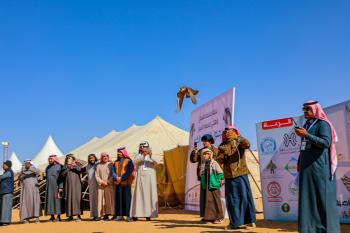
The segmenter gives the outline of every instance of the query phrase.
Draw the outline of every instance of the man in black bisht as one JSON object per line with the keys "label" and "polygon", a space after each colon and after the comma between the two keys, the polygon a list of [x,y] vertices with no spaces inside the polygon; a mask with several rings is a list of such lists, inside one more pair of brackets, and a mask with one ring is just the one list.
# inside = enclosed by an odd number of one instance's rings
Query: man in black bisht
{"label": "man in black bisht", "polygon": [[77,221],[80,221],[81,219],[80,215],[82,214],[81,205],[82,194],[82,190],[81,176],[82,166],[76,159],[73,154],[67,154],[64,165],[61,172],[62,179],[63,177],[64,186],[65,208],[68,219],[68,221],[72,221],[74,216],[77,216]]}

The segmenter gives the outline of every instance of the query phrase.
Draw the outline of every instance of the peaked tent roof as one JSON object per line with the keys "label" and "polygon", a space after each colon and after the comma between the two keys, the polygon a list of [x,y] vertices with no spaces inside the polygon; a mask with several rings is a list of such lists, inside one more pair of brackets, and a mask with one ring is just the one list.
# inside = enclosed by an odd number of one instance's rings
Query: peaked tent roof
{"label": "peaked tent roof", "polygon": [[160,117],[158,116],[152,120],[144,126],[139,126],[133,125],[124,131],[121,132],[117,135],[102,143],[98,141],[90,147],[84,148],[84,151],[79,151],[79,153],[74,153],[77,158],[86,161],[87,154],[94,153],[98,155],[102,152],[109,153],[114,159],[116,156],[116,152],[117,148],[121,147],[125,147],[132,156],[136,155],[138,152],[138,146],[140,142],[145,140],[149,142],[151,147],[152,147],[153,155],[157,156],[163,162],[163,152],[174,148],[178,146],[188,145],[189,137],[189,133],[165,121]]}
{"label": "peaked tent roof", "polygon": [[119,135],[121,133],[114,130],[113,130],[107,134],[101,138],[100,138],[96,140],[92,140],[84,145],[81,146],[76,149],[72,150],[70,153],[74,154],[76,158],[86,161],[87,160],[87,156],[92,153],[95,153],[96,149],[102,146],[107,143],[111,140]]}
{"label": "peaked tent roof", "polygon": [[18,158],[15,152],[14,151],[11,155],[9,160],[12,162],[12,170],[15,172],[17,172],[21,170],[22,168],[22,164]]}
{"label": "peaked tent roof", "polygon": [[80,152],[81,151],[85,149],[85,148],[89,148],[91,146],[99,140],[101,139],[97,137],[94,137],[92,138],[88,141],[82,145],[70,152],[70,153],[75,154],[79,154]]}
{"label": "peaked tent roof", "polygon": [[113,145],[109,145],[109,147],[103,148],[99,152],[105,151],[115,157],[117,148],[122,147],[126,147],[131,156],[135,156],[138,152],[138,146],[141,141],[148,141],[152,150],[152,155],[157,156],[160,161],[163,162],[163,156],[165,151],[175,148],[179,146],[183,146],[188,145],[189,139],[189,133],[169,123],[158,116],[145,125],[141,127],[135,132],[126,137],[122,138],[114,143]]}
{"label": "peaked tent roof", "polygon": [[62,157],[63,155],[63,154],[56,144],[51,136],[49,136],[46,142],[40,151],[34,158],[32,161],[33,164],[37,167],[38,167],[44,164],[47,164],[47,161],[49,156],[54,154],[58,156],[58,157]]}

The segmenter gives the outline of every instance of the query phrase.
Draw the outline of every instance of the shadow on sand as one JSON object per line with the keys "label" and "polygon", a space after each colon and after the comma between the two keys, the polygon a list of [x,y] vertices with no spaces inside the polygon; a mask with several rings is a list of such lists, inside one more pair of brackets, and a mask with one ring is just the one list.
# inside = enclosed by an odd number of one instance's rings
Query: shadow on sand
{"label": "shadow on sand", "polygon": [[209,224],[205,224],[200,221],[193,221],[185,220],[187,221],[177,220],[156,220],[152,222],[154,222],[156,227],[158,227],[161,229],[184,228],[201,228],[203,229],[202,233],[208,233],[229,232],[227,231],[233,232],[244,233],[265,232],[269,232],[269,228],[275,232],[297,232],[297,223],[293,222],[284,222],[283,224],[275,222],[260,220],[257,221],[257,230],[251,229],[235,229],[225,230],[225,226],[221,225]]}

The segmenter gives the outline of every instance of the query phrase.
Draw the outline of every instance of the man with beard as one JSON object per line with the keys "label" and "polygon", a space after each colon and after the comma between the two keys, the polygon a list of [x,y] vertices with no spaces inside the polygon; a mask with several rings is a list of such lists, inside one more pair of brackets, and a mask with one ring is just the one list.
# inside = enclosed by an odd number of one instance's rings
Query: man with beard
{"label": "man with beard", "polygon": [[31,160],[26,160],[24,163],[21,174],[19,175],[19,179],[21,188],[20,203],[20,219],[25,223],[29,223],[29,219],[35,218],[35,222],[39,224],[39,216],[41,216],[41,205],[40,194],[38,184],[38,178],[40,175],[40,171],[36,168],[34,166],[31,162]]}
{"label": "man with beard", "polygon": [[99,220],[103,215],[103,221],[109,221],[109,216],[114,215],[114,188],[112,172],[112,167],[113,165],[110,159],[109,154],[105,153],[101,153],[100,161],[96,168],[95,176],[98,184],[98,216]]}
{"label": "man with beard", "polygon": [[254,228],[256,220],[255,207],[248,177],[249,171],[247,165],[245,154],[245,149],[249,149],[250,145],[249,141],[241,136],[237,128],[233,126],[227,126],[224,132],[223,141],[219,148],[218,162],[223,168],[225,180],[225,187],[226,205],[230,221],[230,225],[226,228],[231,228],[235,229],[240,228],[250,227]]}
{"label": "man with beard", "polygon": [[298,228],[299,232],[304,233],[326,232],[339,233],[340,229],[339,218],[337,212],[336,183],[335,174],[337,166],[337,154],[335,145],[337,140],[337,134],[334,127],[323,110],[321,106],[317,101],[312,100],[305,103],[303,107],[304,116],[306,120],[304,127],[295,127],[295,133],[302,138],[302,141],[298,164],[299,176],[299,199]]}
{"label": "man with beard", "polygon": [[90,212],[90,216],[94,221],[98,220],[98,184],[95,176],[96,168],[98,163],[97,158],[95,154],[90,154],[88,157],[88,163],[83,172],[86,172],[87,174],[89,190],[89,200]]}
{"label": "man with beard", "polygon": [[[51,155],[48,159],[49,164],[46,169],[46,177],[45,208],[45,215],[51,215],[50,221],[61,221],[61,217],[60,215],[64,212],[62,208],[65,205],[62,205],[63,198],[63,183],[60,178],[60,174],[62,169],[62,165],[61,165],[57,155]],[[55,219],[55,214],[57,215],[57,219]]]}
{"label": "man with beard", "polygon": [[151,218],[155,218],[158,217],[158,197],[157,188],[156,167],[158,160],[152,155],[152,151],[147,140],[139,144],[139,154],[135,156],[134,162],[137,167],[137,172],[134,193],[132,198],[131,211],[130,215],[132,216],[134,221],[136,221],[141,217],[146,218],[147,221],[151,221]]}
{"label": "man with beard", "polygon": [[132,221],[132,218],[130,216],[130,208],[132,195],[131,194],[131,186],[133,181],[135,177],[135,167],[133,162],[125,148],[124,147],[118,149],[117,159],[114,163],[112,170],[113,174],[114,183],[116,187],[115,194],[115,212],[116,220],[123,220],[125,216],[127,221]]}

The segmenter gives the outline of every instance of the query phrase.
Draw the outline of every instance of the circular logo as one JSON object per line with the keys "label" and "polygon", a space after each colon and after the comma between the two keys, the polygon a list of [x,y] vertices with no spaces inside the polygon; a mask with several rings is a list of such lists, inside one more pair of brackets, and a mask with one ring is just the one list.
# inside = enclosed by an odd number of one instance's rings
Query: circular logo
{"label": "circular logo", "polygon": [[272,197],[279,197],[281,193],[281,187],[279,183],[275,182],[270,182],[267,187],[268,194]]}
{"label": "circular logo", "polygon": [[293,181],[289,183],[288,188],[289,191],[293,196],[298,197],[299,191],[298,185],[297,187],[294,183],[294,181]]}
{"label": "circular logo", "polygon": [[284,203],[281,207],[282,211],[286,213],[290,212],[290,205],[288,203]]}
{"label": "circular logo", "polygon": [[270,154],[274,154],[275,153],[277,149],[277,145],[275,140],[274,139],[270,137],[265,137],[267,138],[264,138],[260,144],[260,148],[262,152],[262,154],[266,155]]}
{"label": "circular logo", "polygon": [[296,177],[298,173],[297,169],[298,165],[298,160],[295,158],[291,158],[287,164],[285,166],[285,170],[289,172],[293,177]]}

